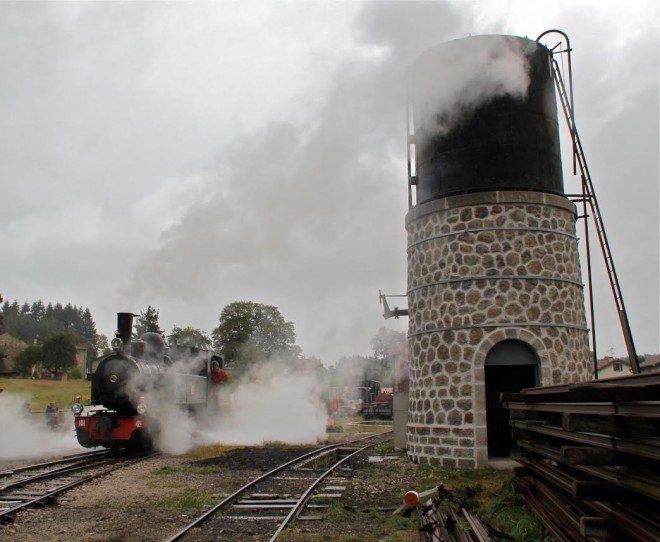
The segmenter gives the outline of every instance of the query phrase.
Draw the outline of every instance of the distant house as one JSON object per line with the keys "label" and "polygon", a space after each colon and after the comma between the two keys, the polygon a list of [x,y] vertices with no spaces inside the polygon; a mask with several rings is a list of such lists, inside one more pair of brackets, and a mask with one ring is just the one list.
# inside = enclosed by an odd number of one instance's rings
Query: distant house
{"label": "distant house", "polygon": [[608,356],[598,360],[598,379],[604,379],[618,377],[632,374],[630,364],[627,358],[616,358]]}
{"label": "distant house", "polygon": [[0,335],[0,350],[6,355],[0,367],[0,374],[12,374],[14,371],[14,363],[17,355],[28,346],[28,344],[6,332],[1,334]]}
{"label": "distant house", "polygon": [[79,368],[83,377],[83,379],[88,371],[88,351],[87,346],[76,346],[76,367]]}
{"label": "distant house", "polygon": [[[12,375],[17,374],[14,370],[14,365],[16,356],[25,349],[29,344],[5,332],[0,335],[0,349],[6,356],[0,363],[0,375]],[[83,379],[88,371],[88,351],[86,346],[76,346],[76,355],[75,366],[79,368]],[[53,376],[45,367],[40,374],[40,378],[53,378]],[[66,379],[66,375],[59,375],[59,378]]]}
{"label": "distant house", "polygon": [[[86,375],[88,371],[88,351],[86,346],[76,346],[76,351],[75,362],[74,367],[76,367],[80,370],[82,379],[86,378]],[[69,377],[67,373],[59,373],[55,376],[48,371],[44,369],[42,374],[42,378],[55,378],[68,381]]]}
{"label": "distant house", "polygon": [[640,369],[642,373],[653,372],[660,371],[660,354],[650,355],[645,353],[644,359],[640,361]]}
{"label": "distant house", "polygon": [[[632,372],[628,358],[617,358],[606,356],[598,361],[598,375],[599,379],[604,379],[623,376],[632,374]],[[646,373],[660,371],[660,354],[651,355],[647,354],[640,356],[640,373]]]}

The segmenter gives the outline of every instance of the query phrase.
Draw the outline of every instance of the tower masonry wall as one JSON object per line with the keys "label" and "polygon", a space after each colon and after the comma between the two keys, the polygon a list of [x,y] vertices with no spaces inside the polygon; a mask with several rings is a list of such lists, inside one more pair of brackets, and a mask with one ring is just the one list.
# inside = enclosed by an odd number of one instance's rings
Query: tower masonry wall
{"label": "tower masonry wall", "polygon": [[510,338],[528,344],[538,356],[539,385],[549,385],[590,379],[590,355],[577,242],[575,205],[564,197],[546,193],[527,191],[495,191],[460,195],[434,200],[411,209],[406,218],[408,241],[408,287],[410,384],[407,450],[413,460],[463,467],[480,467],[488,464],[484,363],[489,350],[499,342]]}

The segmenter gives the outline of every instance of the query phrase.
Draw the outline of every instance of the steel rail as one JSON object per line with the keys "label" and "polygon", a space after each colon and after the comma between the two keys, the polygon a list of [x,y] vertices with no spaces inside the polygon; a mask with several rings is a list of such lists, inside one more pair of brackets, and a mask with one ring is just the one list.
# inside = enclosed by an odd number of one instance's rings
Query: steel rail
{"label": "steel rail", "polygon": [[46,480],[86,469],[90,466],[94,466],[99,460],[105,458],[105,456],[99,456],[86,459],[82,459],[72,465],[68,465],[41,473],[28,476],[0,486],[0,492],[34,482],[42,480]]}
{"label": "steel rail", "polygon": [[607,380],[601,380],[596,383],[592,381],[570,383],[522,389],[521,393],[528,395],[555,393],[564,393],[580,387],[592,385],[605,386],[615,384],[619,386],[632,386],[643,385],[660,384],[660,372],[652,372],[654,373],[632,374],[615,377],[607,378]]}
{"label": "steel rail", "polygon": [[536,479],[529,479],[523,486],[525,491],[524,498],[528,507],[539,519],[558,542],[583,542],[587,540],[580,534],[579,519],[575,517],[573,510],[567,505],[568,501],[564,499],[557,493],[553,491],[546,485]]}
{"label": "steel rail", "polygon": [[107,450],[101,450],[99,451],[88,452],[64,457],[60,459],[41,463],[34,464],[8,469],[4,471],[0,471],[0,477],[2,477],[29,470],[33,470],[67,462],[70,462],[82,459],[94,457],[111,453]]}
{"label": "steel rail", "polygon": [[640,542],[660,542],[660,525],[652,522],[648,524],[649,520],[648,516],[640,516],[633,510],[628,507],[624,507],[619,510],[603,502],[588,502],[587,506],[612,522],[634,540]]}
{"label": "steel rail", "polygon": [[[347,456],[335,464],[327,470],[313,482],[301,497],[284,520],[283,520],[273,536],[271,538],[269,542],[274,542],[282,531],[287,527],[290,522],[297,518],[300,513],[304,508],[311,497],[313,493],[320,484],[338,468],[358,454],[365,450],[375,446],[392,438],[392,437],[362,447]],[[389,434],[392,432],[386,432],[385,434]]]}
{"label": "steel rail", "polygon": [[626,403],[606,402],[601,403],[591,402],[577,403],[579,402],[541,402],[533,403],[511,402],[503,403],[504,407],[512,410],[554,412],[575,414],[606,415],[622,416],[644,418],[660,418],[660,401],[639,401]]}
{"label": "steel rail", "polygon": [[660,441],[657,439],[625,438],[617,437],[592,433],[586,433],[566,431],[560,427],[534,421],[524,420],[511,420],[510,425],[512,427],[557,438],[603,448],[614,451],[647,458],[660,461]]}
{"label": "steel rail", "polygon": [[[660,525],[654,522],[647,515],[640,515],[630,507],[618,504],[615,506],[602,501],[586,500],[580,502],[580,507],[585,509],[591,516],[602,517],[610,521],[613,526],[623,531],[633,540],[637,542],[660,542]],[[548,482],[563,494],[572,497],[572,483],[575,479],[560,470],[521,457],[516,460],[531,471],[536,473],[542,478],[544,483]],[[542,504],[547,503],[547,499],[543,499]],[[534,480],[534,485],[538,484],[538,480]],[[534,506],[533,511],[538,510]],[[573,501],[573,505],[577,504]]]}
{"label": "steel rail", "polygon": [[[41,495],[20,503],[13,507],[6,510],[0,511],[0,523],[4,523],[12,520],[14,515],[19,511],[45,501],[51,500],[56,496],[70,489],[93,479],[98,478],[119,469],[133,464],[154,456],[155,452],[141,457],[135,458],[130,461],[116,461],[107,468],[97,472],[84,476],[80,479],[74,480],[61,486],[46,491]],[[70,472],[65,469],[61,469],[58,474],[69,474]],[[94,465],[86,465],[85,468],[90,468]]]}
{"label": "steel rail", "polygon": [[536,454],[552,460],[569,468],[578,473],[583,473],[604,481],[616,486],[656,500],[660,499],[660,486],[657,479],[647,473],[636,473],[629,469],[620,470],[619,466],[594,466],[566,463],[563,458],[560,450],[549,446],[528,441],[518,440],[518,446]]}
{"label": "steel rail", "polygon": [[238,500],[241,494],[245,493],[249,489],[270,478],[282,471],[298,463],[302,463],[309,458],[322,454],[328,451],[366,440],[374,437],[374,434],[369,436],[354,440],[325,446],[309,452],[291,460],[252,480],[240,488],[212,507],[172,536],[165,542],[174,542],[181,539],[188,532],[199,525],[225,507],[230,504]]}

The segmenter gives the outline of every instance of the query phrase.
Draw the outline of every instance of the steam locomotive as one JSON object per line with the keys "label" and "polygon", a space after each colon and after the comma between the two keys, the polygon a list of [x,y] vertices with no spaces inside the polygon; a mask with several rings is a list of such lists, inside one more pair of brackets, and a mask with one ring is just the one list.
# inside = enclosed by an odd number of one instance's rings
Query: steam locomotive
{"label": "steam locomotive", "polygon": [[159,415],[162,411],[174,407],[186,409],[191,412],[197,412],[207,406],[213,372],[223,369],[223,357],[213,351],[184,346],[167,346],[162,336],[156,333],[145,333],[137,340],[132,340],[133,313],[117,313],[117,331],[111,344],[113,352],[95,361],[91,379],[91,404],[85,408],[80,402],[73,405],[76,436],[81,446],[89,448],[100,446],[115,450],[141,451],[150,449],[160,429],[161,419]]}

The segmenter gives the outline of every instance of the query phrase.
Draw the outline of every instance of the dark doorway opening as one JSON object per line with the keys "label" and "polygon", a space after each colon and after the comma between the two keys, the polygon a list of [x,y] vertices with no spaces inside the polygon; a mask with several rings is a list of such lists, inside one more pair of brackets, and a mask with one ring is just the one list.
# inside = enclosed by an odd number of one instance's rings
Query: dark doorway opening
{"label": "dark doorway opening", "polygon": [[485,365],[485,375],[488,453],[490,457],[509,457],[513,444],[509,422],[509,411],[500,404],[500,394],[504,392],[517,392],[524,388],[538,386],[538,359],[536,353],[527,345],[521,341],[507,340],[496,344],[487,355]]}

